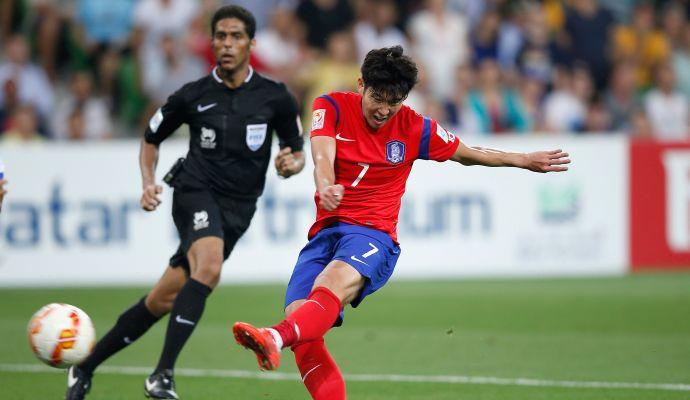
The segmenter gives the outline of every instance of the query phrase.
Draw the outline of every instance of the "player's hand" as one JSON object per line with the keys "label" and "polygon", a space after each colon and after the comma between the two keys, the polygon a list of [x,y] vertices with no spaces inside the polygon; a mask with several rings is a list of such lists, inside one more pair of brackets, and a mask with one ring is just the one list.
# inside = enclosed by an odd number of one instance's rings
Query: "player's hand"
{"label": "player's hand", "polygon": [[163,191],[163,187],[160,185],[150,184],[145,187],[141,198],[140,203],[141,207],[146,211],[154,211],[162,202],[159,196]]}
{"label": "player's hand", "polygon": [[294,152],[293,154],[291,147],[286,147],[279,152],[275,159],[275,167],[278,174],[282,177],[287,178],[300,172],[304,166],[304,157],[302,152]]}
{"label": "player's hand", "polygon": [[320,207],[328,211],[332,211],[336,209],[339,205],[342,199],[344,192],[344,186],[340,184],[336,184],[334,185],[326,186],[323,190],[319,192],[319,203]]}
{"label": "player's hand", "polygon": [[560,172],[567,171],[568,167],[564,164],[570,164],[569,154],[559,149],[557,150],[545,151],[541,151],[525,154],[525,163],[522,167],[531,171],[543,173],[550,172]]}
{"label": "player's hand", "polygon": [[4,197],[8,190],[4,189],[4,186],[7,182],[7,180],[3,179],[1,179],[0,182],[0,210],[1,210]]}

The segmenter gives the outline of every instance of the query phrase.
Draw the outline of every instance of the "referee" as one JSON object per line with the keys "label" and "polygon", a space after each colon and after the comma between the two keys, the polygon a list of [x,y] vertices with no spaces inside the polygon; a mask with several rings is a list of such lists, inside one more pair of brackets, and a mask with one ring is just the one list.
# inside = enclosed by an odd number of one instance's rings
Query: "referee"
{"label": "referee", "polygon": [[140,162],[143,184],[141,206],[147,211],[154,211],[160,204],[161,186],[155,184],[155,169],[159,152],[159,144],[185,122],[190,128],[190,147],[186,159],[173,167],[164,179],[174,188],[172,214],[181,242],[164,273],[150,293],[122,314],[114,326],[97,344],[92,354],[82,364],[69,368],[66,400],[84,399],[90,388],[93,372],[102,362],[137,339],[165,314],[170,313],[164,345],[157,367],[145,382],[145,396],[156,399],[178,399],[173,378],[175,361],[202,316],[206,299],[219,281],[222,264],[249,225],[256,208],[257,199],[262,193],[271,153],[272,132],[277,133],[281,150],[274,162],[279,175],[287,177],[300,172],[304,166],[303,141],[296,102],[284,85],[265,78],[253,71],[249,63],[250,52],[255,44],[255,19],[248,10],[236,5],[219,8],[211,20],[213,50],[218,64],[208,76],[187,84],[168,98],[167,102],[151,119],[141,145]]}

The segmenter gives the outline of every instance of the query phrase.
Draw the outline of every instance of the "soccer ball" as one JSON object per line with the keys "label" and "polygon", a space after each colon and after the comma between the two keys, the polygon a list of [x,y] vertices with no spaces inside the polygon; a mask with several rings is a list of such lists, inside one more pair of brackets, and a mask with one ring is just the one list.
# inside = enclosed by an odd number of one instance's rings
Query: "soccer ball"
{"label": "soccer ball", "polygon": [[43,307],[33,315],[28,326],[28,337],[31,348],[38,359],[53,367],[66,368],[73,364],[77,364],[84,360],[91,352],[95,343],[95,330],[90,318],[84,311],[72,305],[59,303],[52,303]]}

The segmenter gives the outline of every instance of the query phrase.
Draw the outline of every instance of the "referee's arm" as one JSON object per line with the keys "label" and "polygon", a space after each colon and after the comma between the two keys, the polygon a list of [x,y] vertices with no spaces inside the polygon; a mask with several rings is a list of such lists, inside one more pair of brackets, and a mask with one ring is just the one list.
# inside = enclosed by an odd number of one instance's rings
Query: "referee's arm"
{"label": "referee's arm", "polygon": [[157,110],[150,120],[141,143],[139,161],[142,179],[142,188],[143,192],[140,200],[140,204],[143,209],[147,211],[154,211],[161,202],[159,195],[163,190],[162,186],[155,183],[155,171],[159,156],[159,144],[173,133],[185,121],[184,108],[184,101],[180,90],[169,97],[165,105]]}
{"label": "referee's arm", "polygon": [[304,141],[302,135],[302,128],[298,110],[297,104],[293,96],[285,89],[285,95],[280,100],[277,106],[277,112],[274,123],[275,129],[279,139],[280,151],[275,160],[275,166],[279,175],[286,178],[301,172],[305,164],[305,160],[303,151]]}

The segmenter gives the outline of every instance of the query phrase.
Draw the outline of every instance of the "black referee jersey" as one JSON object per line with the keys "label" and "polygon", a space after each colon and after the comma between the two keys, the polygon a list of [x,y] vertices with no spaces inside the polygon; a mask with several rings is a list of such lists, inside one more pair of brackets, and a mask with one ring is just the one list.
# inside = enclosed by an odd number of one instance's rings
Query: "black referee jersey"
{"label": "black referee jersey", "polygon": [[281,149],[288,146],[294,151],[302,151],[303,143],[296,101],[284,85],[261,76],[250,68],[248,77],[239,88],[229,89],[219,76],[216,67],[208,76],[187,84],[169,97],[165,105],[158,109],[150,121],[145,133],[145,142],[152,144],[159,144],[173,133],[181,124],[186,123],[190,129],[189,150],[182,170],[175,181],[187,186],[209,189],[215,194],[243,200],[254,200],[260,196],[264,188],[266,171],[270,161],[273,131],[277,133]]}

